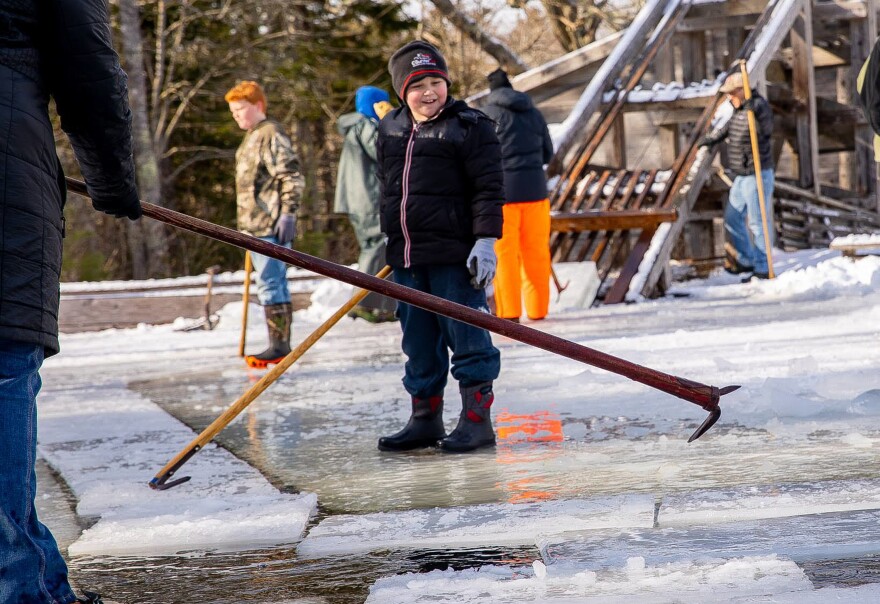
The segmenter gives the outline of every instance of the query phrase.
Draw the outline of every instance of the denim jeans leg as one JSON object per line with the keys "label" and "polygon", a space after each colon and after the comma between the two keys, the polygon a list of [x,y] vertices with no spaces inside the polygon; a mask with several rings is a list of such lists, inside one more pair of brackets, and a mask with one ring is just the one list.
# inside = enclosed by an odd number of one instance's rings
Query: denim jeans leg
{"label": "denim jeans leg", "polygon": [[744,267],[754,267],[753,250],[753,245],[750,239],[748,224],[749,189],[754,189],[754,176],[737,176],[730,189],[724,212],[724,223],[728,246],[725,246],[727,250],[734,255],[736,261]]}
{"label": "denim jeans leg", "polygon": [[[465,387],[495,380],[500,372],[500,352],[492,343],[491,336],[487,330],[443,316],[438,316],[444,340],[452,353],[451,361],[453,378]],[[489,314],[485,290],[474,288],[470,282],[471,275],[463,264],[430,266],[431,292],[443,298]]]}
{"label": "denim jeans leg", "polygon": [[[260,254],[252,253],[251,257],[256,277],[258,299],[263,306],[268,305],[288,303],[291,301],[287,279],[287,264],[278,260]],[[274,236],[259,238],[265,241],[278,245],[278,241]],[[282,247],[290,248],[291,244],[287,244]]]}
{"label": "denim jeans leg", "polygon": [[[748,199],[748,222],[754,246],[754,263],[755,271],[761,273],[768,273],[768,264],[767,251],[764,236],[764,228],[756,180],[752,178],[753,188],[749,190]],[[762,170],[762,180],[764,189],[765,209],[768,236],[772,247],[774,243],[774,238],[773,195],[775,180],[773,169]]]}
{"label": "denim jeans leg", "polygon": [[75,600],[67,579],[67,568],[51,532],[38,520],[34,504],[36,493],[36,476],[35,471],[37,426],[36,397],[41,385],[39,373],[44,354],[42,346],[0,339],[0,409],[0,511],[0,602],[25,602],[37,604],[66,604]]}
{"label": "denim jeans leg", "polygon": [[[404,387],[410,395],[419,398],[426,398],[443,393],[448,379],[449,359],[446,344],[443,338],[438,315],[420,308],[401,302],[398,306],[399,319],[403,334],[402,341],[402,349],[407,358],[403,381]],[[394,282],[423,292],[432,293],[428,276],[428,268],[394,268]]]}

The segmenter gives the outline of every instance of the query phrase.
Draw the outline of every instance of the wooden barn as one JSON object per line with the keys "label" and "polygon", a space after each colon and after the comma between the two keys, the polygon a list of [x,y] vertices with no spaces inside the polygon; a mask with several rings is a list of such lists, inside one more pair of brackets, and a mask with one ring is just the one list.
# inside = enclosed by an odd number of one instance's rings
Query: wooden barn
{"label": "wooden barn", "polygon": [[[880,210],[871,131],[854,101],[856,77],[877,36],[878,0],[648,0],[628,28],[511,79],[516,89],[529,93],[552,125],[557,152],[549,167],[553,231],[551,241],[554,262],[593,261],[602,282],[600,297],[607,304],[661,294],[669,283],[671,259],[700,272],[720,265],[723,257],[722,213],[730,180],[724,175],[725,147],[701,148],[696,143],[708,130],[724,95],[718,91],[725,76],[745,61],[752,86],[768,99],[774,111],[774,157],[777,171],[774,204],[778,248],[789,249],[827,247],[833,238],[846,234],[880,231]],[[478,106],[485,92],[468,99]]]}

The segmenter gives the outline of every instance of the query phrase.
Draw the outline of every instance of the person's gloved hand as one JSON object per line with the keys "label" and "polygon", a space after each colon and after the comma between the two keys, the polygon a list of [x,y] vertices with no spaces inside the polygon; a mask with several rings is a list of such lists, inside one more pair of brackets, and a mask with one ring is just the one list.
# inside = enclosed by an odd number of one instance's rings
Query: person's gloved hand
{"label": "person's gloved hand", "polygon": [[373,108],[377,115],[381,121],[387,113],[391,111],[394,107],[390,102],[386,101],[378,101],[380,102],[374,103]]}
{"label": "person's gloved hand", "polygon": [[128,218],[133,221],[139,219],[142,215],[142,211],[141,204],[136,192],[134,194],[120,203],[116,202],[108,204],[97,202],[92,198],[92,204],[94,209],[102,212],[117,218]]}
{"label": "person's gloved hand", "polygon": [[286,213],[281,215],[276,223],[273,233],[274,235],[281,245],[285,245],[294,241],[296,234],[296,217],[294,214]]}
{"label": "person's gloved hand", "polygon": [[484,289],[491,284],[494,278],[496,270],[496,256],[494,248],[496,238],[479,238],[475,243],[467,259],[467,268],[472,276],[471,283],[476,289]]}

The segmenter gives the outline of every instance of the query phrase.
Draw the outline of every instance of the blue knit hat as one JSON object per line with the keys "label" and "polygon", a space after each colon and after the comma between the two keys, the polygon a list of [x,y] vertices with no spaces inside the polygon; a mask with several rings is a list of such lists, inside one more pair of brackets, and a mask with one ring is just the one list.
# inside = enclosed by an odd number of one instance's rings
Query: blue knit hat
{"label": "blue knit hat", "polygon": [[355,96],[355,107],[358,112],[378,122],[379,118],[374,109],[374,104],[381,101],[390,101],[389,93],[379,88],[371,86],[363,86],[357,89]]}

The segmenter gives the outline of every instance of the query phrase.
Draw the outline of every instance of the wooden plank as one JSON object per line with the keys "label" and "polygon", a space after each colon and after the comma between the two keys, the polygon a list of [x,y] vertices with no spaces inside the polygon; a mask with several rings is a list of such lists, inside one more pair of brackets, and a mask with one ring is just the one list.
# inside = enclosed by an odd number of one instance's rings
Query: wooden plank
{"label": "wooden plank", "polygon": [[796,115],[797,147],[800,187],[811,188],[819,195],[818,129],[817,124],[815,74],[812,51],[813,45],[812,18],[811,8],[812,2],[808,1],[802,3],[802,8],[794,22],[790,34],[793,54],[792,89],[795,98],[807,111]]}
{"label": "wooden plank", "polygon": [[551,215],[551,230],[565,232],[642,229],[655,227],[659,224],[665,222],[674,222],[678,217],[678,212],[675,208],[657,209],[629,210],[615,210],[607,211],[599,210]]}
{"label": "wooden plank", "polygon": [[700,32],[712,30],[723,30],[725,29],[741,31],[748,27],[752,26],[760,13],[760,11],[734,15],[711,15],[694,17],[688,16],[679,27],[677,31],[684,32]]}
{"label": "wooden plank", "polygon": [[767,0],[718,0],[714,2],[705,2],[694,3],[688,17],[695,19],[714,17],[728,18],[743,15],[756,15],[761,13],[765,8],[767,4]]}
{"label": "wooden plank", "polygon": [[[557,254],[556,261],[566,261],[574,246],[577,241],[577,235],[566,234],[561,236],[562,238],[557,249]],[[587,204],[587,208],[592,208],[603,193],[603,190],[611,175],[610,170],[605,170],[597,183],[596,187]],[[579,197],[577,202],[571,206],[571,211],[578,211],[584,200],[586,195],[586,188]]]}
{"label": "wooden plank", "polygon": [[779,193],[787,194],[805,198],[818,203],[843,210],[861,213],[868,219],[880,221],[880,213],[855,206],[829,197],[825,195],[816,195],[814,192],[802,189],[781,181],[776,181],[774,188],[777,193],[777,197],[782,197]]}
{"label": "wooden plank", "polygon": [[614,304],[623,302],[633,277],[637,274],[642,259],[649,248],[653,237],[656,231],[656,227],[644,229],[641,233],[638,239],[614,283],[606,294],[604,299],[603,304]]}
{"label": "wooden plank", "polygon": [[[855,127],[853,162],[854,166],[853,177],[848,188],[863,196],[869,195],[875,190],[873,142],[873,132],[869,126],[863,124]],[[851,21],[850,26],[851,51],[850,72],[849,78],[854,84],[862,65],[871,52],[871,43],[873,39],[868,37],[871,25],[867,19]]]}
{"label": "wooden plank", "polygon": [[610,161],[613,165],[622,168],[626,168],[627,159],[626,152],[625,117],[622,112],[614,119],[609,133],[611,146]]}
{"label": "wooden plank", "polygon": [[706,58],[706,42],[705,31],[700,31],[682,34],[680,40],[683,82],[686,84],[693,82],[700,82],[707,77]]}
{"label": "wooden plank", "polygon": [[865,19],[868,13],[865,0],[835,0],[832,2],[826,2],[816,3],[813,8],[814,17],[819,21],[844,20]]}
{"label": "wooden plank", "polygon": [[[856,74],[850,64],[836,69],[836,101],[846,105],[854,105],[854,98],[855,78]],[[841,187],[845,189],[856,190],[858,178],[857,173],[856,154],[852,152],[840,152],[838,156],[838,181]],[[852,136],[855,138],[855,131]]]}

